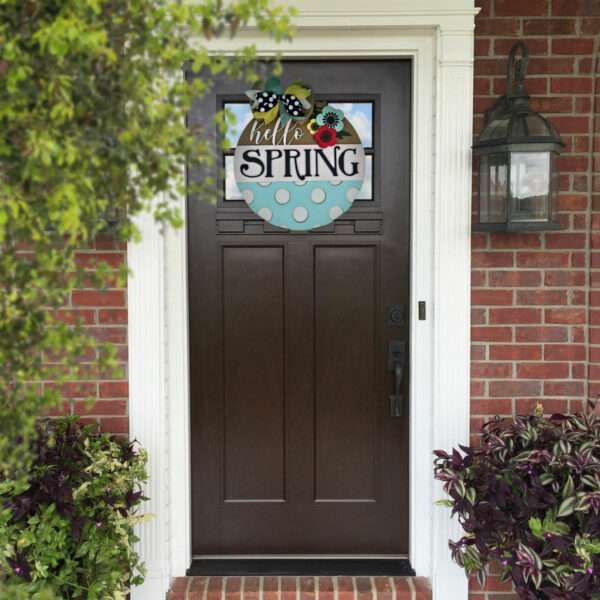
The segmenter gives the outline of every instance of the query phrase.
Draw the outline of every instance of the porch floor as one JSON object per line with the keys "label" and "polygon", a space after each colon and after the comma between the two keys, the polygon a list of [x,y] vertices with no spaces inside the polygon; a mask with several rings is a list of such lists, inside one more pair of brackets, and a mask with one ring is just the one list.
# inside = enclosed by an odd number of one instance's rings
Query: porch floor
{"label": "porch floor", "polygon": [[427,579],[417,577],[356,577],[344,576],[334,577],[322,576],[316,577],[304,576],[300,577],[286,576],[210,577],[183,577],[174,579],[166,600],[431,600],[431,591]]}

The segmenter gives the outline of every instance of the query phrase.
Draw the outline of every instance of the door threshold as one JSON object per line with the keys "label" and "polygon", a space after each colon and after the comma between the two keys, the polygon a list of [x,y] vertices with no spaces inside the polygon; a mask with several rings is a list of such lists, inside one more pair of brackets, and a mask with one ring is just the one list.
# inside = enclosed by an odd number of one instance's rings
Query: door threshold
{"label": "door threshold", "polygon": [[415,572],[412,568],[407,558],[287,558],[257,558],[194,558],[190,567],[187,572],[187,576],[415,576]]}

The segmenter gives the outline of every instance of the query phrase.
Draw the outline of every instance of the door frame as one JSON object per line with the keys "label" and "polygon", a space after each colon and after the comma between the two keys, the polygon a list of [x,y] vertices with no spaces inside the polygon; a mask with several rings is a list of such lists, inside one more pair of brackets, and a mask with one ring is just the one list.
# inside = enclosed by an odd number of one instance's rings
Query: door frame
{"label": "door frame", "polygon": [[[442,496],[440,485],[432,478],[432,450],[469,442],[470,264],[472,102],[474,9],[472,0],[418,0],[396,0],[394,8],[388,8],[388,0],[370,0],[368,11],[358,0],[330,1],[327,10],[318,10],[320,0],[296,0],[300,12],[294,21],[297,29],[293,43],[279,45],[250,28],[231,41],[219,41],[218,51],[252,43],[266,56],[281,50],[286,58],[411,58],[413,65],[411,235],[411,313],[410,334],[411,360],[410,393],[410,529],[409,558],[417,575],[431,578],[434,599],[467,600],[467,581],[462,571],[451,562],[446,540],[460,536],[458,524],[450,519],[448,510],[432,504]],[[136,219],[143,241],[128,244],[128,263],[133,273],[128,280],[129,331],[130,434],[149,450],[147,496],[144,510],[155,518],[140,525],[138,550],[147,567],[146,582],[133,591],[132,599],[163,600],[172,577],[183,576],[191,561],[187,250],[186,228],[162,231],[147,214]],[[426,301],[426,321],[418,320],[417,303]],[[185,198],[179,200],[185,215]]]}

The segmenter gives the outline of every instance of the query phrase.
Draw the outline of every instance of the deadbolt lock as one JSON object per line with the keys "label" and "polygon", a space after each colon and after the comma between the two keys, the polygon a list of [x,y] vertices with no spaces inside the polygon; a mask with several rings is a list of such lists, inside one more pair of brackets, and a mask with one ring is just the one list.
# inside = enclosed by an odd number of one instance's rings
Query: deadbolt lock
{"label": "deadbolt lock", "polygon": [[386,325],[391,326],[400,326],[404,325],[405,315],[404,305],[395,304],[387,307],[386,314]]}

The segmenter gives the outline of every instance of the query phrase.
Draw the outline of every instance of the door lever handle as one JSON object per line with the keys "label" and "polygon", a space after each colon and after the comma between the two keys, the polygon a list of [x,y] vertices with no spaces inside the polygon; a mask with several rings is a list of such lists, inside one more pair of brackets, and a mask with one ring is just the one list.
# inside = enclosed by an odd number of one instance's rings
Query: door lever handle
{"label": "door lever handle", "polygon": [[390,413],[392,417],[399,417],[403,416],[403,396],[402,392],[403,380],[405,351],[406,343],[398,340],[390,340],[388,350],[388,368],[394,375],[393,393],[389,395],[390,407]]}
{"label": "door lever handle", "polygon": [[399,417],[403,416],[403,396],[401,392],[403,377],[403,368],[400,363],[396,363],[394,369],[394,393],[389,396],[390,402],[390,414],[394,417]]}

